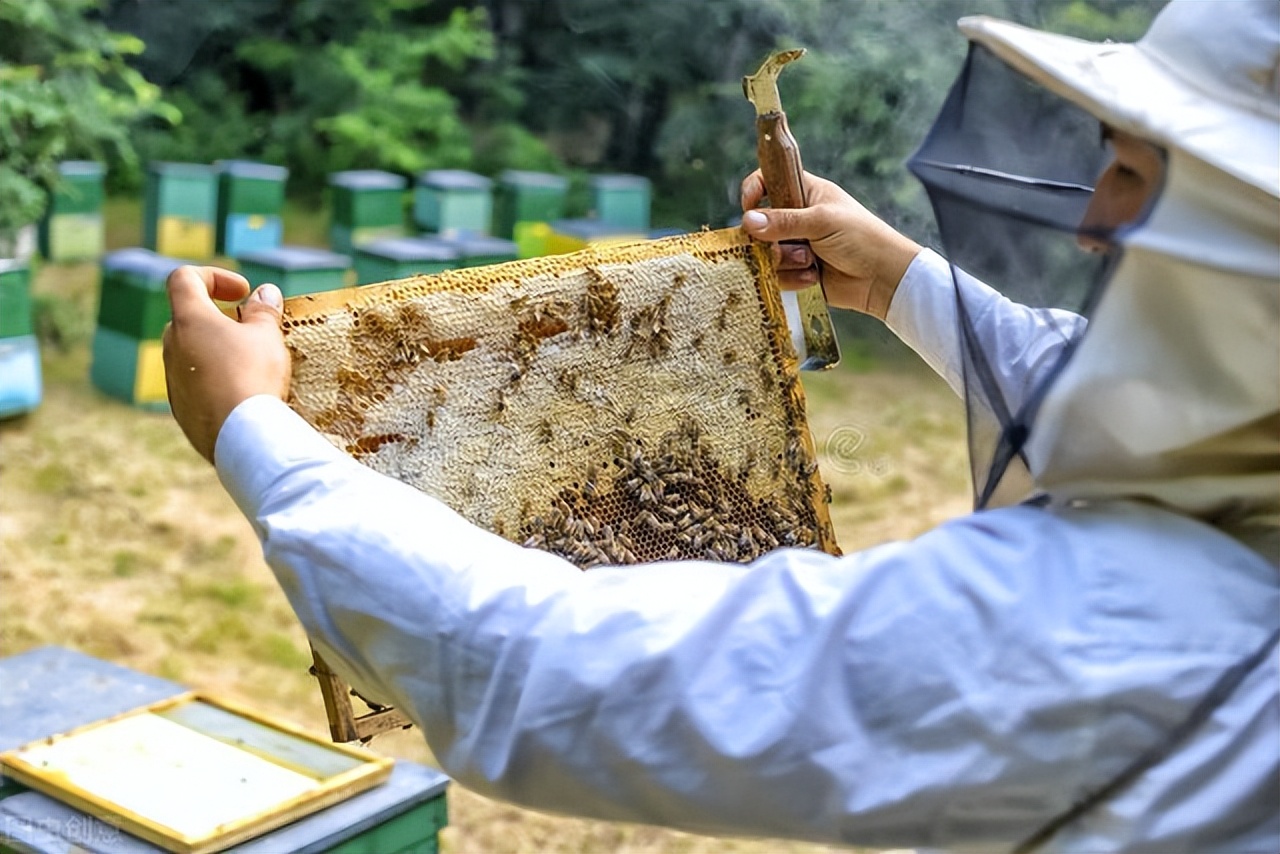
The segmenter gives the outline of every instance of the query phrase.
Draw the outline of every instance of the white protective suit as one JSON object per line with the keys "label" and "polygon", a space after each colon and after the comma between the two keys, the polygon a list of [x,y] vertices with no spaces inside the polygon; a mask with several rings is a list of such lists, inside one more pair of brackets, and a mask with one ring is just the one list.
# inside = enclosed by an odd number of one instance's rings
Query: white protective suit
{"label": "white protective suit", "polygon": [[[1270,509],[1255,466],[1202,470],[1183,503],[1173,453],[1275,412],[1280,388],[1258,385],[1276,373],[1280,272],[1245,269],[1239,291],[1222,291],[1212,302],[1229,305],[1239,293],[1263,342],[1243,345],[1251,359],[1270,345],[1271,365],[1238,367],[1220,340],[1158,325],[1183,311],[1137,318],[1125,307],[1147,280],[1117,278],[1092,324],[1135,331],[1136,349],[1125,350],[1125,334],[1085,336],[1106,357],[1079,353],[1045,407],[1082,423],[1061,447],[1034,435],[1030,455],[1049,503],[992,509],[950,522],[910,542],[889,544],[838,559],[808,550],[780,550],[746,566],[686,562],[581,572],[553,555],[520,547],[473,527],[433,499],[365,468],[334,448],[277,399],[257,396],[239,405],[220,431],[215,456],[219,476],[261,538],[267,559],[318,650],[362,691],[395,704],[416,720],[445,770],[473,789],[540,809],[728,835],[789,837],[858,845],[1000,848],[1026,838],[1161,744],[1229,673],[1244,677],[1169,754],[1051,837],[1051,849],[1081,852],[1280,852],[1280,663],[1270,639],[1280,622],[1280,571],[1260,553],[1204,519],[1245,504],[1254,523]],[[1100,478],[1071,444],[1082,435],[1123,435],[1097,426],[1110,414],[1087,403],[1106,364],[1135,369],[1172,340],[1220,354],[1192,383],[1177,383],[1179,363],[1158,365],[1124,397],[1107,401],[1122,421],[1142,416],[1140,396],[1173,381],[1184,432],[1169,427],[1153,454],[1141,432],[1117,448]],[[888,324],[958,389],[954,284],[947,263],[927,250],[910,267],[891,305]],[[1012,385],[1020,381],[1041,333],[1037,317],[968,279],[968,299],[987,308],[985,323]],[[968,27],[972,38],[993,30],[1017,56],[1019,33],[980,21]],[[1228,385],[1240,405],[1227,414],[1218,411],[1213,383]],[[1125,490],[1122,476],[1145,469],[1151,489]],[[1196,153],[1171,148],[1171,181],[1182,158],[1205,164]],[[1245,449],[1277,465],[1262,435]]]}

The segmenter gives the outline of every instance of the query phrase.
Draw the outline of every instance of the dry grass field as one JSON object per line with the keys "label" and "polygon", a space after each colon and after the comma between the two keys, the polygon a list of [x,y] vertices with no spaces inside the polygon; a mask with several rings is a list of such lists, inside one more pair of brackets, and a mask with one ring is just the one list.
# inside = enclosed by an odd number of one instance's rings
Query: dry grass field
{"label": "dry grass field", "polygon": [[[131,409],[96,392],[88,381],[89,349],[99,279],[95,265],[45,265],[33,284],[50,340],[44,345],[45,401],[28,416],[0,423],[0,656],[47,644],[61,645],[249,704],[323,734],[325,716],[308,670],[307,642],[260,555],[256,540],[206,464],[189,448],[170,416]],[[918,366],[895,360],[890,365],[805,376],[813,434],[823,452],[821,471],[834,492],[833,518],[845,551],[914,535],[968,508],[962,409],[946,386]],[[451,827],[442,835],[450,852],[689,852],[808,852],[834,849],[766,841],[709,839],[652,828],[545,816],[484,799],[455,785],[450,792]],[[405,731],[376,741],[374,748],[400,758],[432,762],[419,734]],[[136,205],[112,205],[109,245],[133,245],[138,233]],[[314,220],[311,229],[289,235],[290,242],[314,242]]]}

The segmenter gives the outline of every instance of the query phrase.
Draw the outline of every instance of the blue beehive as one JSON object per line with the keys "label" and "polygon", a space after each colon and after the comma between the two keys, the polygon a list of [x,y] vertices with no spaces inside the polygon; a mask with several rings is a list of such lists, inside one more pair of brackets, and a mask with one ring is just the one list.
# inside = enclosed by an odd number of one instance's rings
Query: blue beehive
{"label": "blue beehive", "polygon": [[215,164],[219,171],[219,185],[217,231],[217,249],[220,254],[235,258],[247,252],[278,247],[283,241],[282,213],[288,170],[283,167],[242,160],[224,160]]}
{"label": "blue beehive", "polygon": [[0,418],[8,418],[28,412],[36,408],[42,399],[42,382],[38,341],[35,335],[29,285],[29,269],[26,263],[13,259],[0,259]]}

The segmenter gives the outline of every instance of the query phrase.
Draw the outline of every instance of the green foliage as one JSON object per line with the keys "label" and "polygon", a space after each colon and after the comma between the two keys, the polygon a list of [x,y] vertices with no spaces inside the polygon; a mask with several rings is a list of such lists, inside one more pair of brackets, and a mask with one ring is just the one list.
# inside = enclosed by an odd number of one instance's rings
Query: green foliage
{"label": "green foliage", "polygon": [[[457,97],[439,81],[461,80],[494,55],[494,44],[483,9],[442,8],[425,0],[376,0],[356,5],[343,0],[271,0],[231,3],[236,14],[229,15],[225,3],[193,4],[179,0],[156,0],[147,19],[132,22],[136,29],[146,32],[180,13],[190,16],[189,31],[199,34],[192,44],[177,44],[156,57],[148,72],[156,80],[175,73],[174,97],[191,119],[179,134],[153,130],[139,136],[139,148],[147,158],[210,162],[219,158],[246,157],[288,165],[295,189],[318,192],[329,173],[351,168],[375,168],[409,174],[428,168],[471,166],[479,151],[477,130],[465,120]],[[529,161],[547,162],[532,141],[508,130],[504,134],[483,136],[495,151],[510,150]]]}
{"label": "green foliage", "polygon": [[181,0],[109,0],[107,20],[142,37],[150,47],[132,63],[165,90],[187,119],[176,130],[151,122],[135,135],[145,158],[206,161],[243,156],[289,166],[294,191],[317,195],[331,171],[377,167],[409,175],[426,168],[457,167],[492,175],[510,167],[574,175],[572,202],[580,198],[586,173],[625,172],[652,178],[654,223],[690,227],[722,225],[738,213],[738,182],[755,166],[754,114],[739,85],[773,49],[803,45],[809,54],[781,75],[780,90],[808,169],[840,183],[887,220],[924,241],[932,238],[932,218],[922,193],[901,165],[924,135],[965,55],[966,43],[954,24],[964,14],[988,14],[1091,39],[1131,40],[1142,34],[1161,1],[1153,0],[707,0],[692,2],[617,3],[598,0],[231,0],[197,3]]}
{"label": "green foliage", "polygon": [[5,153],[0,165],[0,231],[38,221],[47,206],[48,193],[58,182],[57,164],[60,160],[79,158],[106,160],[127,168],[137,163],[128,134],[129,122],[146,114],[170,123],[179,120],[178,112],[160,100],[160,90],[127,63],[144,49],[138,38],[109,31],[93,14],[99,6],[98,0],[0,0],[0,149]]}

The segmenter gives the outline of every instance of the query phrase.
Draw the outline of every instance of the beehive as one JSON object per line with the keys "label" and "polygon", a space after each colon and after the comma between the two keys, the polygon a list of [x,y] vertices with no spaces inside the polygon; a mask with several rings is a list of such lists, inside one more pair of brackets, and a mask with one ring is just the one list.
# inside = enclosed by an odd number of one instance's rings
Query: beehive
{"label": "beehive", "polygon": [[[513,541],[559,554],[580,567],[678,559],[748,561],[780,546],[800,546],[838,552],[805,416],[803,394],[768,252],[735,229],[446,272],[353,289],[296,297],[286,301],[284,331],[295,360],[290,404],[311,424],[359,461],[442,500],[470,521]],[[364,738],[406,722],[385,708],[356,720],[345,688],[321,661],[316,661],[335,739]]]}
{"label": "beehive", "polygon": [[331,205],[330,246],[337,252],[350,253],[355,247],[371,241],[404,236],[404,193],[407,183],[405,178],[396,174],[378,170],[350,170],[331,174],[329,178]]}
{"label": "beehive", "polygon": [[564,218],[568,184],[568,179],[554,174],[513,170],[508,170],[499,175],[494,195],[494,235],[515,241],[519,247],[520,257],[536,257],[546,254],[545,240],[550,231],[549,223]]}
{"label": "beehive", "polygon": [[424,231],[442,234],[465,232],[476,234],[489,234],[492,226],[493,200],[492,181],[484,176],[464,170],[427,170],[417,176],[414,192],[414,223]]}
{"label": "beehive", "polygon": [[148,165],[144,201],[144,246],[160,254],[197,260],[211,258],[215,252],[217,204],[217,173],[213,166],[193,163],[153,162]]}
{"label": "beehive", "polygon": [[95,259],[102,254],[104,243],[104,225],[102,211],[104,196],[104,167],[99,163],[91,161],[66,161],[59,164],[60,181],[50,200],[49,208],[40,225],[39,233],[40,251],[44,258],[56,262],[62,262]]}
{"label": "beehive", "polygon": [[594,176],[589,180],[594,218],[606,224],[647,232],[650,224],[651,188],[650,181],[642,176],[619,174]]}
{"label": "beehive", "polygon": [[106,394],[144,409],[166,410],[168,406],[162,355],[162,333],[170,318],[170,310],[165,288],[168,275],[185,262],[140,248],[127,248],[110,253],[102,259],[102,278],[96,328],[93,336],[90,376],[93,385]]}
{"label": "beehive", "polygon": [[283,241],[283,221],[281,215],[283,207],[288,170],[283,167],[249,161],[227,160],[218,162],[219,182],[217,217],[217,249],[220,254],[236,259],[247,252],[278,247]]}
{"label": "beehive", "polygon": [[280,246],[275,248],[245,253],[238,261],[239,271],[253,287],[269,282],[277,285],[285,297],[315,292],[342,289],[348,285],[348,274],[351,269],[351,260],[349,256],[311,247],[295,246]]}
{"label": "beehive", "polygon": [[457,248],[436,236],[390,238],[363,244],[354,250],[353,259],[357,284],[370,284],[422,274],[431,274],[458,267],[459,252]]}
{"label": "beehive", "polygon": [[477,267],[493,265],[515,260],[519,257],[519,248],[514,241],[482,234],[458,233],[439,237],[444,244],[454,249],[457,254],[456,267]]}
{"label": "beehive", "polygon": [[0,418],[6,418],[26,413],[36,408],[42,399],[42,382],[39,346],[34,328],[29,273],[26,263],[12,259],[0,259]]}

